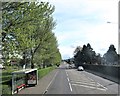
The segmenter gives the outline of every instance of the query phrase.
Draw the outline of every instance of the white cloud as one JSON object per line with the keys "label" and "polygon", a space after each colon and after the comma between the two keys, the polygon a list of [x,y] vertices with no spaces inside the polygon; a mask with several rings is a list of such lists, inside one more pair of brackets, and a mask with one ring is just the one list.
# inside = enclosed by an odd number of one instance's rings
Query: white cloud
{"label": "white cloud", "polygon": [[73,46],[60,46],[59,49],[60,47],[60,51],[62,54],[62,58],[67,59],[73,57],[73,53],[75,49],[73,48],[71,47]]}
{"label": "white cloud", "polygon": [[[54,30],[56,35],[58,39],[59,44],[60,44],[59,48],[63,58],[67,56],[70,57],[72,56],[74,50],[75,49],[70,46],[81,46],[81,47],[85,44],[90,43],[94,50],[98,53],[104,54],[108,49],[110,45],[110,44],[114,44],[117,50],[118,50],[118,23],[118,1],[120,0],[63,0],[65,1],[59,0],[46,0],[48,1],[52,4],[55,5],[55,9],[54,16],[56,20],[57,18],[57,25],[55,30]],[[109,24],[108,25],[107,21],[114,22]]]}
{"label": "white cloud", "polygon": [[118,30],[117,26],[118,28],[117,24],[104,24],[95,26],[95,29],[93,26],[90,30],[90,33],[89,31],[87,35],[86,33],[88,40],[89,41],[90,41],[96,49],[97,51],[102,48],[108,48],[110,44],[114,44],[117,49],[118,49]]}

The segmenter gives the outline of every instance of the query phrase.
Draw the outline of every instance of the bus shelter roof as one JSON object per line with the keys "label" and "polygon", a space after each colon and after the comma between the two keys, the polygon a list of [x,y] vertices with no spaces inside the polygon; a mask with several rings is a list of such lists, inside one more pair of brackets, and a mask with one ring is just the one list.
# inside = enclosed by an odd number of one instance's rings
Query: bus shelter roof
{"label": "bus shelter roof", "polygon": [[29,73],[38,69],[36,68],[32,69],[24,69],[12,72],[12,74],[24,74]]}

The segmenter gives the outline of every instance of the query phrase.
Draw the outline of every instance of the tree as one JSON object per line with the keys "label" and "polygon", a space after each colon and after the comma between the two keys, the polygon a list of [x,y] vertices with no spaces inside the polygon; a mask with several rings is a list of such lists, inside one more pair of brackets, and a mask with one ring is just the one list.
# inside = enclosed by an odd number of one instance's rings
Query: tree
{"label": "tree", "polygon": [[86,63],[86,58],[85,53],[86,49],[86,45],[83,45],[83,46],[82,50],[80,50],[75,54],[74,58],[75,62],[75,66],[77,67],[84,63],[85,61]]}
{"label": "tree", "polygon": [[96,56],[95,62],[100,65],[102,60],[102,58],[99,52]]}
{"label": "tree", "polygon": [[[86,45],[88,46],[84,45],[83,44],[82,50],[77,51],[77,52],[74,56],[75,64],[77,68],[78,66],[85,63],[85,64],[89,64],[102,63],[100,62],[101,58],[100,54],[96,55],[95,51],[93,51],[93,49],[89,43]],[[77,48],[76,47],[76,49],[77,49]]]}
{"label": "tree", "polygon": [[118,56],[116,51],[116,47],[115,49],[114,45],[110,45],[109,49],[108,50],[104,55],[103,57],[104,57],[107,62],[107,63],[112,64],[118,61]]}
{"label": "tree", "polygon": [[[50,33],[49,35],[49,39],[48,37],[45,42],[47,42],[43,44],[42,47],[39,47],[36,54],[35,53],[35,57],[38,56],[37,60],[38,59],[43,61],[39,62],[44,65],[42,66],[45,67],[48,63],[48,65],[51,64],[58,64],[61,60],[61,56],[57,45],[57,41],[55,37],[54,33]],[[34,61],[36,61],[36,58],[34,58]],[[38,54],[39,52],[39,56]]]}
{"label": "tree", "polygon": [[[25,61],[29,58],[31,62],[31,68],[34,68],[34,62],[33,62],[35,54],[41,54],[45,55],[47,53],[48,55],[52,54],[46,51],[45,51],[46,53],[37,50],[42,50],[42,51],[47,49],[48,50],[49,45],[52,41],[49,42],[50,38],[53,38],[55,37],[52,32],[56,24],[53,19],[52,13],[53,13],[55,8],[47,2],[8,2],[3,2],[2,5],[2,13],[3,11],[2,18],[2,23],[3,33],[2,31],[3,37],[2,36],[3,44],[3,54],[7,54],[5,55],[3,56],[7,59],[9,55],[8,54],[19,54],[23,57],[23,61]],[[57,41],[54,39],[53,39],[54,43],[54,47],[57,48]],[[51,56],[46,56],[47,58]],[[48,51],[52,51],[54,50],[50,50]],[[22,62],[25,63],[27,62]]]}
{"label": "tree", "polygon": [[94,53],[93,48],[91,48],[91,46],[88,42],[87,46],[85,45],[83,45],[82,53],[83,55],[83,62],[90,64],[93,63],[93,59],[95,55],[95,51]]}
{"label": "tree", "polygon": [[81,49],[83,48],[79,46],[78,45],[74,51],[74,55],[79,51],[83,50]]}

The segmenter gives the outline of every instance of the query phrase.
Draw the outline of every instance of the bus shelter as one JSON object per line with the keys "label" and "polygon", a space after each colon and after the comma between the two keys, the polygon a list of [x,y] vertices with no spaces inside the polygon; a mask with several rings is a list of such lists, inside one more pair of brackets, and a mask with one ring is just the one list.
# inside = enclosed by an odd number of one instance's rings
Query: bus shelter
{"label": "bus shelter", "polygon": [[12,94],[18,93],[20,90],[26,87],[30,86],[34,86],[38,84],[38,73],[37,68],[35,69],[25,69],[13,72],[12,73]]}

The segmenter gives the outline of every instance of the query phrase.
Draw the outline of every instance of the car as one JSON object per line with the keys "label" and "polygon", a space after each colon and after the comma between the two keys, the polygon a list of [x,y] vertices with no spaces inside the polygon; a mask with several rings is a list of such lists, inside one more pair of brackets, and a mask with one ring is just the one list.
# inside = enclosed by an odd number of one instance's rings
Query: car
{"label": "car", "polygon": [[85,69],[81,66],[80,66],[76,69],[79,71],[83,71]]}
{"label": "car", "polygon": [[70,69],[74,69],[75,67],[75,65],[73,64],[69,64],[68,67]]}
{"label": "car", "polygon": [[73,68],[71,67],[73,66],[69,64],[69,69]]}

